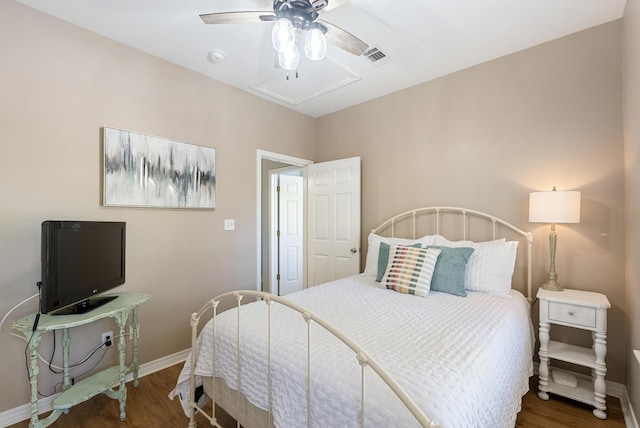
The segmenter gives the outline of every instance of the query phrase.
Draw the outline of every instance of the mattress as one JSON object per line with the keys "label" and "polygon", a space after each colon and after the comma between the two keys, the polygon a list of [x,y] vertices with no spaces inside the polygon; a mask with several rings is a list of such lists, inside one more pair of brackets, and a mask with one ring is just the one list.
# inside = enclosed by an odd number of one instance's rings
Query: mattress
{"label": "mattress", "polygon": [[[431,420],[445,427],[513,427],[523,394],[528,390],[528,378],[532,375],[533,333],[527,300],[514,289],[507,298],[471,291],[465,298],[432,291],[426,298],[402,294],[382,288],[368,275],[362,274],[303,290],[287,297],[329,321],[366,350],[401,386]],[[299,313],[274,303],[271,318],[271,408],[274,425],[278,427],[307,426],[308,410],[306,395],[308,358],[310,353],[311,426],[360,426],[361,368],[353,352],[337,339],[312,322],[309,326]],[[267,366],[267,306],[263,301],[242,305],[240,341],[242,349],[239,387],[236,359],[237,329],[237,310],[230,310],[218,315],[215,374],[212,362],[212,323],[208,323],[200,334],[197,344],[198,355],[195,373],[199,377],[220,377],[233,389],[239,389],[251,404],[265,410],[269,408]],[[410,413],[371,369],[366,368],[365,419],[366,426],[419,426]],[[187,394],[190,361],[188,357],[174,393]],[[308,354],[307,330],[311,338],[311,350]]]}

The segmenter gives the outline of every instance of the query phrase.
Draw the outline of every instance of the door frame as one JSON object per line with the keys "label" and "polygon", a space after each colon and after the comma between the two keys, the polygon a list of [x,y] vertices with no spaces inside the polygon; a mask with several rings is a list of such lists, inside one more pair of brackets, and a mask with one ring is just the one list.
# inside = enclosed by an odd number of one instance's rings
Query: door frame
{"label": "door frame", "polygon": [[[293,166],[303,167],[313,163],[313,161],[273,152],[257,149],[256,160],[256,208],[256,269],[256,282],[255,286],[257,291],[262,291],[262,215],[264,207],[262,205],[262,190],[263,186],[262,177],[262,163],[263,159],[289,164]],[[306,205],[304,211],[306,214]]]}

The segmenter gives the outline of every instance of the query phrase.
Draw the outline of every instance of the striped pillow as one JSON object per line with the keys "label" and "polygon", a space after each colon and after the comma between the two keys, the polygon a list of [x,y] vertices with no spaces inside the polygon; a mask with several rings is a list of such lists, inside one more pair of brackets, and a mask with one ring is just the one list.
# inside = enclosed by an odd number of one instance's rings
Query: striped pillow
{"label": "striped pillow", "polygon": [[381,282],[389,289],[406,294],[413,294],[421,297],[425,297],[429,294],[431,280],[437,260],[441,250],[436,248],[426,248],[428,249],[393,245],[389,247],[389,255],[387,268]]}

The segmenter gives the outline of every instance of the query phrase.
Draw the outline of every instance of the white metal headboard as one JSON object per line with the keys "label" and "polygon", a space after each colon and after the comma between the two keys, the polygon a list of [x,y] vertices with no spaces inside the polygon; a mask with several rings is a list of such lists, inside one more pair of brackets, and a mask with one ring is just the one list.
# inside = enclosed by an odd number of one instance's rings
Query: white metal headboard
{"label": "white metal headboard", "polygon": [[[438,234],[450,237],[442,231],[446,217],[460,217],[459,222],[453,222],[452,232],[458,234],[453,239],[481,241],[498,239],[503,237],[510,238],[500,233],[504,230],[509,232],[520,239],[524,238],[527,244],[526,267],[526,296],[530,303],[532,299],[532,253],[533,233],[525,231],[504,220],[486,213],[465,208],[445,206],[441,207],[426,207],[410,210],[399,214],[385,221],[371,231],[376,234],[393,237],[404,237],[414,239],[427,234]],[[479,233],[477,238],[472,234],[471,219],[478,219],[482,224],[475,225]]]}

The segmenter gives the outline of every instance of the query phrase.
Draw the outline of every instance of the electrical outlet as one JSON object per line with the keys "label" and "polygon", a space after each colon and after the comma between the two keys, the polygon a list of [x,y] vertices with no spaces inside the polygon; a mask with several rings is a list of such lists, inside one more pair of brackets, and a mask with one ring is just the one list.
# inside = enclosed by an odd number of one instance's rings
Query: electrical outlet
{"label": "electrical outlet", "polygon": [[102,333],[101,340],[103,347],[107,347],[112,345],[113,343],[113,331],[110,331]]}

